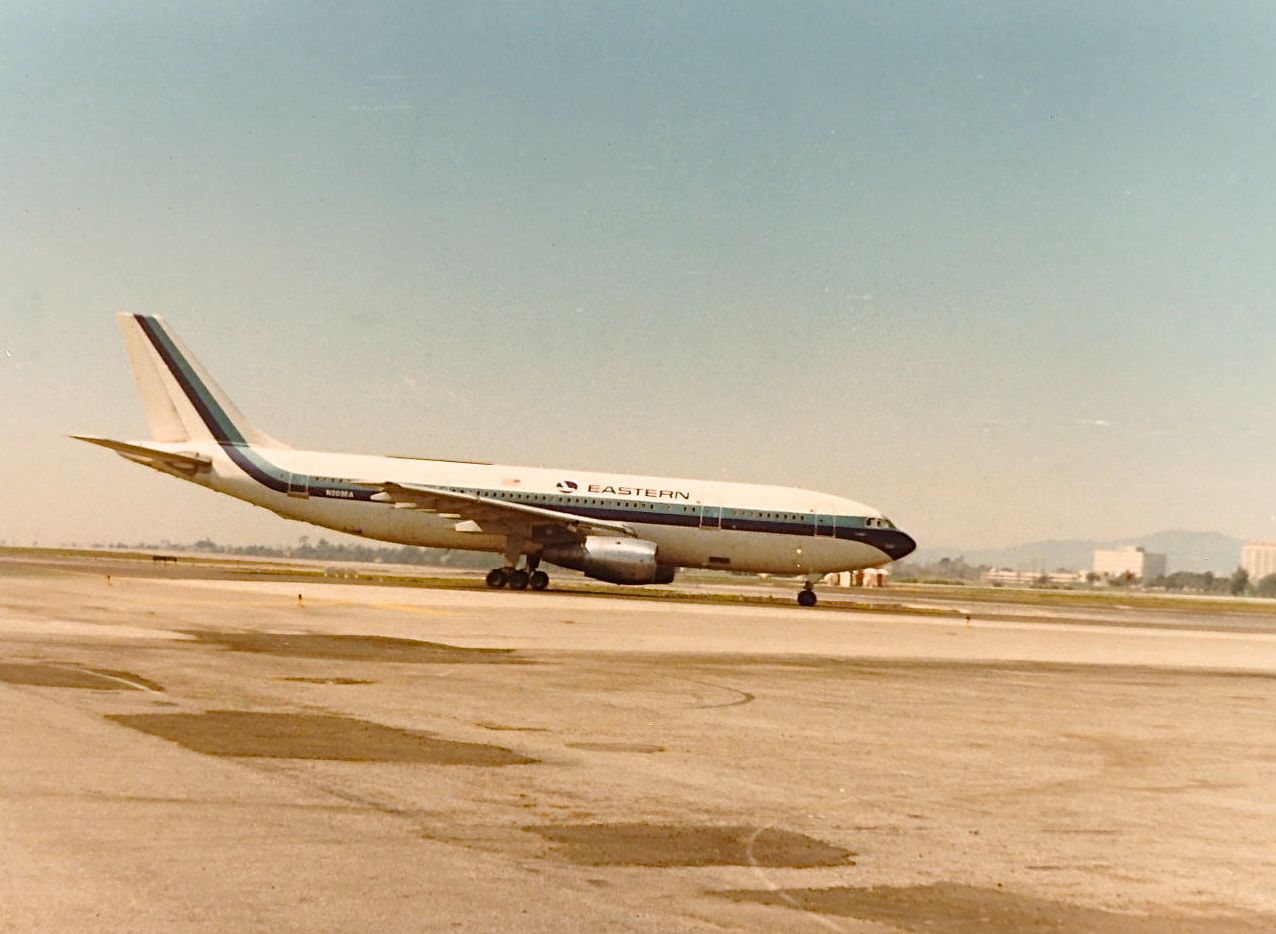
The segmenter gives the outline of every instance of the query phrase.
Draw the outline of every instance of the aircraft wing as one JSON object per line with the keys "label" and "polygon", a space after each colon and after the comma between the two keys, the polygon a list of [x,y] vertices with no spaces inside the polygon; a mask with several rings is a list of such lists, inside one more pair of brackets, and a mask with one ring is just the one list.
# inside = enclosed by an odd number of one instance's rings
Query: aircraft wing
{"label": "aircraft wing", "polygon": [[460,492],[440,487],[390,482],[367,483],[382,490],[372,497],[374,501],[427,510],[477,524],[481,531],[502,534],[521,532],[537,539],[579,539],[596,531],[632,537],[635,532],[624,523],[585,517],[562,511],[507,501],[483,495]]}
{"label": "aircraft wing", "polygon": [[127,459],[162,470],[175,471],[191,476],[210,467],[211,459],[206,456],[191,452],[171,452],[142,445],[94,436],[71,435],[70,437],[113,450]]}

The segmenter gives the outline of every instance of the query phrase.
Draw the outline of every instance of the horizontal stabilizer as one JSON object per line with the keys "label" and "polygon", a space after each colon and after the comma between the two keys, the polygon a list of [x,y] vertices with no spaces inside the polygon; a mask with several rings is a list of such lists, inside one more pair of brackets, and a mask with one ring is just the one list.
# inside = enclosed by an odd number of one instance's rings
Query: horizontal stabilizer
{"label": "horizontal stabilizer", "polygon": [[69,437],[113,450],[127,459],[160,469],[174,470],[192,476],[211,467],[211,459],[207,456],[192,452],[171,452],[134,443],[119,441],[95,436],[73,435]]}

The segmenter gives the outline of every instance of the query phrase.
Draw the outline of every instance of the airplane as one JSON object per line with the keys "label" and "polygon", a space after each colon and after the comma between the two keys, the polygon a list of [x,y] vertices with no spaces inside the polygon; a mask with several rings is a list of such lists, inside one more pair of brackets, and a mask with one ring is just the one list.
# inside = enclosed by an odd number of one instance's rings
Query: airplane
{"label": "airplane", "polygon": [[796,599],[803,607],[817,604],[814,584],[829,572],[877,567],[905,557],[916,548],[914,540],[873,507],[841,497],[789,487],[490,464],[478,462],[297,450],[278,442],[249,423],[160,316],[120,313],[117,317],[152,437],[146,441],[122,441],[90,435],[70,436],[114,451],[128,460],[273,511],[283,517],[363,537],[402,544],[498,553],[505,563],[488,572],[485,583],[494,588],[545,590],[550,581],[542,562],[578,571],[595,580],[625,585],[670,583],[680,567],[805,577]]}

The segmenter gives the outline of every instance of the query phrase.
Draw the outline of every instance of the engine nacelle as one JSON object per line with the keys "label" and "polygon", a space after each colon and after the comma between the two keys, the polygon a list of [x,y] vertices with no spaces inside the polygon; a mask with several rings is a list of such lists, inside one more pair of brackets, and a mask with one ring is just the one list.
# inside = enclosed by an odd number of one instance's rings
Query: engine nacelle
{"label": "engine nacelle", "polygon": [[650,541],[623,537],[589,536],[581,543],[546,546],[541,553],[543,559],[557,565],[583,572],[587,577],[611,583],[629,584],[670,583],[674,578],[676,568],[659,564],[656,557],[657,545]]}

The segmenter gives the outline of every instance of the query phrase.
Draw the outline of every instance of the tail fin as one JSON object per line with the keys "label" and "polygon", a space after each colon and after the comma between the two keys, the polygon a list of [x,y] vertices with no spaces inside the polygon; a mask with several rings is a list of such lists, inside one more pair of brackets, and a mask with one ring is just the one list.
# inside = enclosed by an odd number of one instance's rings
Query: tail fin
{"label": "tail fin", "polygon": [[119,313],[117,320],[139,389],[153,440],[164,442],[211,439],[220,442],[277,447],[284,447],[251,425],[160,317]]}

